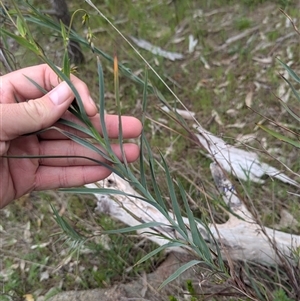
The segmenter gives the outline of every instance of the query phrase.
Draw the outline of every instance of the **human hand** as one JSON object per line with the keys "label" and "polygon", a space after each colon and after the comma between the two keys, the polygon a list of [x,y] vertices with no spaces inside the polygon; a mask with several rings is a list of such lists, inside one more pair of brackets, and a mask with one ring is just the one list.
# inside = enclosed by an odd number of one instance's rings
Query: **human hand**
{"label": "human hand", "polygon": [[[98,154],[68,139],[59,132],[52,130],[35,135],[23,135],[35,132],[53,125],[61,117],[75,121],[75,117],[67,110],[74,98],[73,92],[65,82],[59,83],[57,75],[46,65],[39,65],[19,70],[0,77],[0,209],[13,200],[33,190],[42,190],[78,186],[98,181],[108,176],[111,172],[106,168],[97,164],[91,160],[75,158],[24,158],[20,159],[3,157],[4,156],[86,156],[104,162],[105,160]],[[71,76],[71,80],[80,95],[87,114],[96,128],[101,133],[100,121],[96,106],[90,96],[87,86],[75,76]],[[133,138],[140,135],[142,127],[140,121],[133,117],[123,116],[122,120],[123,138]],[[107,115],[105,120],[109,138],[117,138],[119,129],[117,115]],[[126,142],[123,146],[127,161],[131,162],[137,160],[139,153],[138,145]],[[25,75],[49,92],[45,96],[27,79]],[[120,146],[113,144],[112,148],[118,157],[122,158]],[[56,126],[63,128],[60,124]]]}

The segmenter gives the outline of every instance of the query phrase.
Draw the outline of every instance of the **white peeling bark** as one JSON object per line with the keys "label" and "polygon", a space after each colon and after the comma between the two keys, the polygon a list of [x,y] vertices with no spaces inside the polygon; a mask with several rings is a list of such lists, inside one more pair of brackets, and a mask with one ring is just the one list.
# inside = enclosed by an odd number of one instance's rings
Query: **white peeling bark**
{"label": "white peeling bark", "polygon": [[[300,236],[277,231],[266,227],[264,228],[257,224],[254,217],[238,197],[232,184],[226,177],[222,170],[216,163],[211,163],[211,171],[217,187],[222,195],[225,202],[231,210],[228,221],[223,224],[211,224],[207,226],[219,245],[224,259],[240,260],[256,262],[267,264],[281,264],[282,262],[275,249],[291,258],[291,251],[300,248]],[[140,235],[160,245],[167,244],[168,240],[156,235],[160,233],[169,238],[177,238],[180,236],[174,230],[166,218],[154,207],[146,202],[139,199],[140,195],[124,180],[113,173],[110,177],[96,184],[85,185],[90,188],[100,187],[120,190],[137,197],[122,196],[118,195],[107,195],[95,194],[98,201],[96,210],[100,212],[105,213],[129,226],[134,226],[152,221],[161,222],[167,226],[148,229],[139,230]],[[205,240],[209,240],[209,234],[203,225],[197,223],[198,227]],[[183,248],[177,248],[176,251],[183,252],[189,251]],[[184,217],[184,221],[188,227],[188,219]],[[173,216],[171,212],[168,215]]]}

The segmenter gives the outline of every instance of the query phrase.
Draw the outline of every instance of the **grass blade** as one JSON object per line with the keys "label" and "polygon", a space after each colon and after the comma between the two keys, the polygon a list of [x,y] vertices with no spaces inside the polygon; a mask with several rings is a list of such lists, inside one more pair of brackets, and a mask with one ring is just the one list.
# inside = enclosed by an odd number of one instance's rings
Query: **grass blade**
{"label": "grass blade", "polygon": [[281,65],[287,70],[289,74],[293,79],[299,83],[300,83],[300,77],[286,64],[279,59],[277,58]]}
{"label": "grass blade", "polygon": [[199,231],[199,230],[195,221],[195,219],[187,201],[184,197],[183,200],[185,208],[189,222],[190,229],[192,237],[193,244],[193,248],[195,252],[199,254],[199,255],[207,264],[211,265],[213,262],[213,260],[211,252],[206,242]]}
{"label": "grass blade", "polygon": [[144,223],[134,226],[132,226],[120,229],[110,230],[103,231],[104,234],[114,234],[127,233],[132,232],[143,229],[147,228],[151,228],[163,226],[167,226],[165,224],[157,222],[147,222],[149,223]]}
{"label": "grass blade", "polygon": [[168,248],[179,247],[183,246],[183,244],[179,242],[171,242],[161,246],[150,252],[142,258],[135,264],[138,265],[146,261],[160,252]]}
{"label": "grass blade", "polygon": [[55,207],[51,204],[50,205],[50,206],[54,214],[54,217],[56,221],[60,227],[67,236],[71,238],[77,242],[84,241],[85,239],[86,238],[82,236],[76,231],[75,231],[73,227],[61,216],[59,214]]}
{"label": "grass blade", "polygon": [[170,172],[165,160],[161,154],[162,161],[165,172],[168,186],[168,191],[169,191],[172,204],[172,209],[174,213],[180,229],[182,230],[185,235],[185,238],[189,237],[188,236],[186,226],[184,222],[182,217],[181,212],[177,199],[174,186],[173,184],[173,180],[171,178]]}
{"label": "grass blade", "polygon": [[87,135],[92,138],[94,137],[92,132],[89,128],[83,127],[83,126],[71,121],[64,119],[63,120],[62,118],[58,120],[58,123],[65,125],[81,132],[86,134]]}
{"label": "grass blade", "polygon": [[90,142],[85,139],[84,139],[69,132],[62,130],[59,131],[65,135],[65,136],[79,144],[99,154],[109,162],[113,163],[113,162],[109,156]]}
{"label": "grass blade", "polygon": [[289,108],[289,107],[285,102],[280,99],[279,99],[281,103],[281,104],[290,115],[299,122],[300,122],[300,116],[299,116]]}
{"label": "grass blade", "polygon": [[124,165],[122,166],[126,169],[128,168],[128,164],[126,158],[123,145],[123,132],[122,127],[121,108],[120,98],[119,89],[119,79],[118,64],[118,60],[116,54],[114,57],[114,78],[115,96],[118,113],[119,132],[118,139],[121,152],[122,156],[123,163]]}
{"label": "grass blade", "polygon": [[33,80],[24,74],[24,78],[25,77],[38,89],[41,93],[45,95],[46,94],[49,92],[46,90]]}
{"label": "grass blade", "polygon": [[142,116],[141,120],[142,124],[142,131],[140,139],[140,159],[139,157],[140,163],[140,171],[141,183],[147,190],[147,181],[145,175],[145,170],[144,141],[146,139],[144,130],[145,126],[146,115],[147,101],[147,94],[148,76],[148,72],[146,67],[145,69],[145,75],[143,91],[142,110]]}
{"label": "grass blade", "polygon": [[295,147],[300,148],[300,142],[293,140],[288,137],[278,133],[277,132],[270,129],[262,125],[256,125],[277,139],[283,141],[292,145]]}
{"label": "grass blade", "polygon": [[298,101],[300,102],[300,95],[294,87],[290,82],[291,81],[287,80],[284,76],[281,76],[288,84],[292,90],[293,93]]}
{"label": "grass blade", "polygon": [[149,163],[151,178],[151,183],[152,183],[155,194],[155,197],[157,202],[161,207],[162,208],[164,213],[167,214],[168,209],[167,208],[165,203],[162,197],[162,194],[157,183],[155,172],[154,168],[155,168],[154,158],[153,158],[149,143],[148,142],[145,136],[144,137],[144,143],[147,149],[149,158]]}
{"label": "grass blade", "polygon": [[184,272],[190,268],[196,265],[201,263],[201,261],[197,260],[193,260],[183,265],[179,268],[170,276],[160,285],[159,289],[161,289],[167,285],[169,283],[176,279]]}

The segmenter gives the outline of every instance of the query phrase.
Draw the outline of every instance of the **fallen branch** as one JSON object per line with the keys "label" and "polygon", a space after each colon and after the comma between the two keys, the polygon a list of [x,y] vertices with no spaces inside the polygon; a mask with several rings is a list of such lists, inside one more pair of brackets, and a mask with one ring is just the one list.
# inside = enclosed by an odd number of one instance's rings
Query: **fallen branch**
{"label": "fallen branch", "polygon": [[[210,238],[211,234],[220,248],[222,256],[226,261],[229,255],[232,260],[238,260],[268,264],[281,264],[280,255],[285,255],[292,263],[293,251],[300,248],[300,236],[286,233],[269,228],[260,226],[250,212],[239,198],[232,184],[226,177],[223,171],[216,163],[211,163],[211,170],[215,183],[222,195],[224,201],[229,209],[229,218],[227,222],[223,224],[209,224],[207,229],[202,224],[197,223],[198,228],[203,237],[210,245],[213,250],[215,246]],[[180,236],[173,228],[165,217],[154,207],[148,203],[140,199],[141,196],[124,180],[115,174],[113,174],[106,179],[96,184],[85,185],[90,188],[100,187],[120,190],[133,196],[111,195],[107,195],[95,194],[98,201],[96,210],[101,213],[105,213],[129,226],[134,226],[153,221],[162,223],[166,226],[147,229],[139,230],[140,235],[149,239],[159,245],[164,245],[171,239],[178,239]],[[188,246],[185,248],[179,247],[175,250],[183,253],[191,252]],[[189,230],[189,223],[187,218],[183,218],[184,222]],[[169,216],[173,217],[173,213],[169,212]]]}
{"label": "fallen branch", "polygon": [[[198,134],[191,134],[194,136],[194,140],[202,146],[207,152],[207,156],[220,165],[227,172],[240,179],[246,181],[250,180],[256,183],[264,184],[264,180],[261,178],[265,175],[274,178],[294,186],[300,188],[299,183],[289,177],[281,171],[261,161],[257,153],[241,149],[229,144],[219,137],[216,136],[205,129],[198,123],[196,123],[192,126],[197,130]],[[186,119],[194,119],[194,112],[179,110],[177,108],[176,112],[182,117]],[[164,105],[162,108],[165,112],[169,113],[172,111]]]}

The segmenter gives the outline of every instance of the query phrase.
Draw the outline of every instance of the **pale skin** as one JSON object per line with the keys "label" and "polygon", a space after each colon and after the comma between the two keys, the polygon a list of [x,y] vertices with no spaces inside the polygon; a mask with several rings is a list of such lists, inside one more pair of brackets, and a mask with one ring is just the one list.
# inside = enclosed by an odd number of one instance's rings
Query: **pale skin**
{"label": "pale skin", "polygon": [[[0,77],[0,209],[12,201],[33,190],[43,190],[79,186],[101,180],[108,176],[112,171],[90,160],[77,158],[33,158],[20,159],[3,157],[4,156],[32,156],[39,155],[46,156],[50,155],[63,156],[82,156],[89,157],[103,162],[105,160],[100,155],[68,139],[63,135],[55,130],[47,131],[42,134],[23,136],[54,125],[67,130],[55,122],[61,117],[78,122],[67,110],[74,98],[74,94],[65,82],[59,82],[56,74],[46,65],[39,65],[19,70]],[[71,75],[71,80],[80,95],[87,114],[98,131],[101,133],[100,121],[96,106],[90,97],[90,93],[86,84],[76,77]],[[138,119],[128,116],[122,116],[122,123],[123,135],[125,139],[139,137],[143,126]],[[117,115],[106,115],[106,127],[110,138],[117,138],[119,130]],[[139,157],[139,147],[132,143],[123,143],[124,151],[128,162],[133,162]],[[49,92],[44,96],[24,75],[30,78]],[[122,158],[120,147],[116,144],[111,145],[118,158]],[[68,128],[72,132],[84,138],[82,134]]]}

